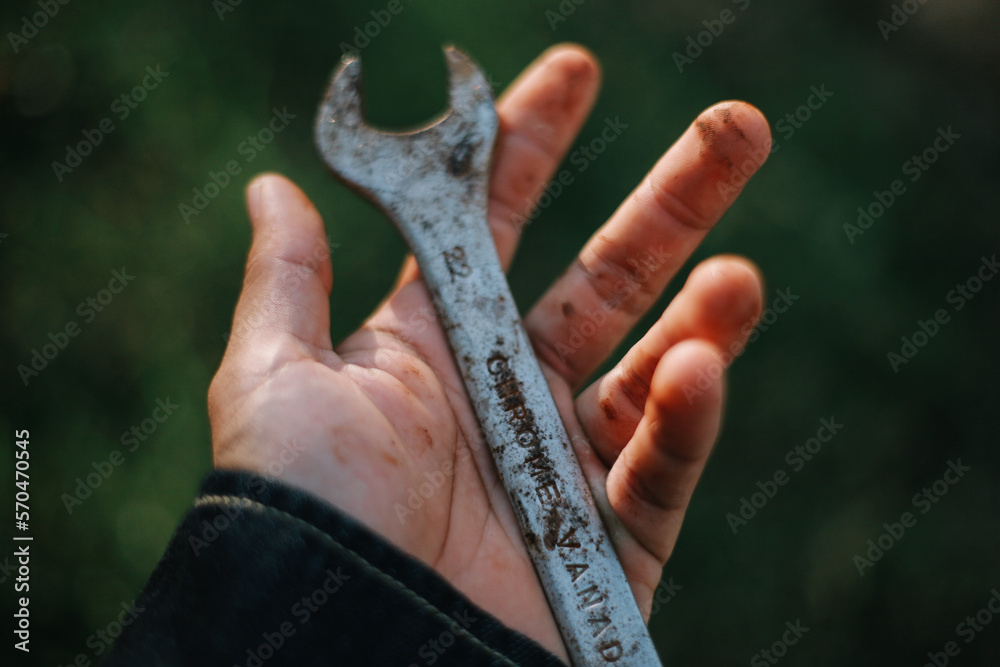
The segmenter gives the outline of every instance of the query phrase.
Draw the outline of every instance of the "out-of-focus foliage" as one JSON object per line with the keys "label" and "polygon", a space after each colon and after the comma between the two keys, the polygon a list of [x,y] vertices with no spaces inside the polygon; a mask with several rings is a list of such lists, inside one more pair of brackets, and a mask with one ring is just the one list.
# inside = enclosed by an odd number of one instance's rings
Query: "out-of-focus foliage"
{"label": "out-of-focus foliage", "polygon": [[[916,12],[883,39],[894,8],[887,2],[542,0],[516,3],[401,0],[399,15],[385,14],[386,2],[271,3],[69,2],[25,43],[6,37],[0,61],[0,270],[3,504],[13,496],[13,432],[31,431],[33,664],[65,664],[81,653],[94,660],[105,645],[96,635],[141,588],[211,463],[205,394],[225,346],[250,238],[241,190],[253,173],[276,169],[300,183],[324,215],[334,249],[333,336],[338,340],[354,328],[390,286],[405,248],[382,216],[331,179],[316,155],[311,131],[316,105],[345,42],[362,48],[372,120],[394,128],[419,123],[446,104],[441,44],[454,42],[472,53],[501,89],[546,46],[569,39],[591,48],[603,62],[604,90],[579,142],[590,143],[610,116],[629,128],[583,171],[567,161],[575,179],[528,228],[510,281],[523,308],[529,305],[700,110],[723,98],[746,98],[768,115],[779,148],[689,265],[714,253],[742,253],[761,265],[771,300],[783,289],[800,298],[764,328],[731,370],[727,423],[665,574],[682,588],[653,615],[652,630],[667,665],[743,664],[781,638],[787,620],[810,629],[781,662],[792,665],[919,665],[950,641],[958,641],[961,664],[995,664],[1000,653],[1000,618],[967,643],[955,626],[984,607],[999,582],[997,356],[992,346],[1000,320],[1000,280],[990,281],[959,311],[946,297],[1000,249],[997,227],[997,133],[1000,6],[989,0],[902,2]],[[853,560],[909,509],[918,521],[862,578]],[[780,469],[791,479],[735,536],[726,518]],[[914,358],[894,372],[887,357],[942,307],[951,315]],[[17,369],[72,321],[81,329],[26,387]],[[86,500],[68,510],[63,499],[117,448],[125,460]],[[864,233],[849,239],[844,229],[899,178],[906,190]],[[972,469],[924,514],[911,501],[958,460]],[[824,417],[844,427],[798,471],[785,454],[815,435]],[[941,127],[961,135],[914,183],[903,164],[932,145]],[[180,212],[232,160],[241,170],[197,216]],[[264,150],[240,148],[278,109],[295,116]],[[17,0],[1,9],[3,33],[21,33],[39,4]],[[122,437],[168,399],[180,406],[143,441]],[[85,300],[99,297],[117,269],[136,277],[98,313]],[[70,173],[55,173],[70,147],[99,134],[102,141]],[[833,95],[797,126],[785,118],[806,103],[814,86]],[[167,73],[132,109],[119,100],[148,78],[147,67]],[[6,566],[0,574],[5,610],[11,606],[13,578]],[[679,71],[676,54],[698,54]],[[106,117],[114,131],[94,133]]]}

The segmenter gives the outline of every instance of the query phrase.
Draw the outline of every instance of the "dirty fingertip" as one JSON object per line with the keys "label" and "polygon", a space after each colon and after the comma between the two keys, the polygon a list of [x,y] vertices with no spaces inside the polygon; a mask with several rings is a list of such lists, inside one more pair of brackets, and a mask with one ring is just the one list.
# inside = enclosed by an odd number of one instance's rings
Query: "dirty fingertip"
{"label": "dirty fingertip", "polygon": [[702,155],[709,153],[728,166],[739,166],[749,158],[755,163],[754,169],[759,168],[770,154],[772,143],[770,128],[766,119],[761,111],[747,102],[731,100],[718,103],[708,108],[699,115],[694,124],[702,143]]}

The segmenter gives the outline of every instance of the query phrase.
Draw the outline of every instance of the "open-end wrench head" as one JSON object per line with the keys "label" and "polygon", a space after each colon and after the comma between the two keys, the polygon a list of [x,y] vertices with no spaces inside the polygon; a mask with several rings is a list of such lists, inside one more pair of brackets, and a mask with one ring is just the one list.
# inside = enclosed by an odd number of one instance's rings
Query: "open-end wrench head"
{"label": "open-end wrench head", "polygon": [[316,126],[316,140],[322,156],[335,175],[386,209],[392,209],[403,190],[411,197],[420,183],[431,194],[437,187],[439,193],[465,191],[475,182],[483,188],[487,186],[489,163],[498,123],[493,97],[486,78],[474,62],[457,48],[447,46],[445,53],[449,76],[450,108],[427,126],[406,132],[390,132],[368,126],[364,116],[361,62],[356,55],[346,57],[334,75],[329,89],[321,105]]}

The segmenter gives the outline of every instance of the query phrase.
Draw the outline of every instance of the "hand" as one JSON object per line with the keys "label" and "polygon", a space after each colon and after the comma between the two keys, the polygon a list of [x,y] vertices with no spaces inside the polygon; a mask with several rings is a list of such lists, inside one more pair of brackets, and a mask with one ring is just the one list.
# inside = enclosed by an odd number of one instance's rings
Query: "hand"
{"label": "hand", "polygon": [[[263,175],[249,185],[247,196],[254,237],[229,346],[208,394],[216,466],[268,473],[330,501],[435,569],[474,602],[566,660],[567,655],[448,348],[412,258],[407,260],[396,287],[368,321],[334,350],[330,336],[329,296],[334,278],[321,217],[302,192],[281,176]],[[608,374],[573,396],[647,310],[731,202],[747,175],[770,150],[770,132],[760,112],[743,102],[725,102],[706,110],[670,149],[524,319],[588,478],[605,485],[608,501],[626,530],[614,534],[616,548],[641,609],[648,618],[652,595],[677,538],[684,512],[719,431],[725,362],[742,347],[762,307],[761,280],[754,266],[739,257],[717,257],[699,265],[656,323]],[[518,242],[526,204],[539,198],[590,110],[598,89],[599,70],[592,56],[578,47],[560,46],[543,53],[498,101],[501,128],[492,175],[489,220],[502,262],[508,267]]]}

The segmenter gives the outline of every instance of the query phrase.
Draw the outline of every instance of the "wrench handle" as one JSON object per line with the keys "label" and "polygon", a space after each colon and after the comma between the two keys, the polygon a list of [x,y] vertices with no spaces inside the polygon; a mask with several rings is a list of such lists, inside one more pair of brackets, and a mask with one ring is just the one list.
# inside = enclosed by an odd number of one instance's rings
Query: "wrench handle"
{"label": "wrench handle", "polygon": [[[547,382],[525,332],[485,220],[471,210],[448,222],[446,234],[433,234],[438,243],[429,243],[427,234],[410,242],[446,334],[501,480],[507,492],[530,555],[574,666],[625,665],[661,665],[607,530],[603,522]],[[396,220],[405,237],[413,225]]]}

